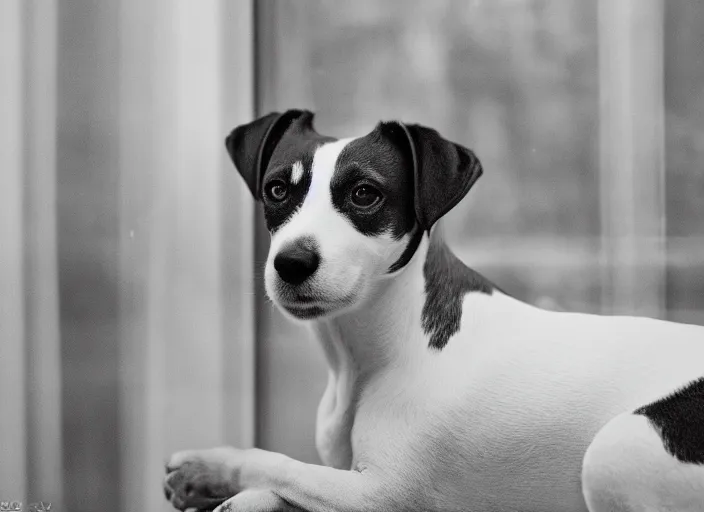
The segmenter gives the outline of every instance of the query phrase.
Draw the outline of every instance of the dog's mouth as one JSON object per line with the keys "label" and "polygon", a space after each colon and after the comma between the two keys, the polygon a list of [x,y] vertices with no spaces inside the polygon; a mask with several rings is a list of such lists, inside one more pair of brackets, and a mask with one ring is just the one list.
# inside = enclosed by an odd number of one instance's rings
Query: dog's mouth
{"label": "dog's mouth", "polygon": [[310,320],[324,316],[329,311],[321,306],[316,305],[294,304],[282,304],[282,307],[291,315],[301,320]]}
{"label": "dog's mouth", "polygon": [[291,292],[283,294],[280,294],[277,301],[279,306],[295,318],[302,320],[309,320],[325,316],[350,306],[354,301],[354,294],[341,298],[325,298],[306,293]]}
{"label": "dog's mouth", "polygon": [[279,296],[279,305],[290,314],[298,319],[305,320],[311,319],[323,316],[334,308],[334,303],[317,296],[310,294],[293,291],[288,291],[290,292]]}
{"label": "dog's mouth", "polygon": [[296,305],[311,305],[321,302],[318,298],[306,294],[296,293],[291,297],[290,302]]}
{"label": "dog's mouth", "polygon": [[275,304],[285,313],[294,319],[301,320],[307,320],[318,319],[325,316],[332,316],[346,311],[352,306],[357,303],[361,285],[358,283],[346,290],[342,290],[331,283],[309,281],[293,286],[278,279],[268,283],[267,292]]}

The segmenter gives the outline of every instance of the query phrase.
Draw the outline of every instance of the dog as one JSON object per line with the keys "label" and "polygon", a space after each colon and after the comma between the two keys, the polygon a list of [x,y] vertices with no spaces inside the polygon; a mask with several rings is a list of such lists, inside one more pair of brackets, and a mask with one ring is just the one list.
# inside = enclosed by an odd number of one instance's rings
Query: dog
{"label": "dog", "polygon": [[262,202],[271,243],[265,270],[266,293],[290,319],[311,325],[329,363],[329,379],[317,413],[316,447],[325,466],[302,463],[274,452],[226,447],[175,453],[166,465],[165,494],[175,508],[226,511],[527,511],[545,512],[704,511],[704,327],[650,319],[547,311],[517,300],[462,263],[444,243],[439,220],[464,198],[484,171],[475,153],[425,126],[383,121],[362,138],[338,139],[318,134],[313,125],[314,114],[303,109],[270,114],[234,129],[226,140],[227,150],[255,199]]}

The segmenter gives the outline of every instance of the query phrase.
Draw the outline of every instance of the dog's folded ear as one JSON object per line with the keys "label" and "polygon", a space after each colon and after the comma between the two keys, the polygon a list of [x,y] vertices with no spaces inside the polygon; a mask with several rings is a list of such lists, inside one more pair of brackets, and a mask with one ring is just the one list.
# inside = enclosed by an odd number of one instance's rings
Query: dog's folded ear
{"label": "dog's folded ear", "polygon": [[414,182],[415,192],[414,197],[416,216],[423,229],[427,231],[443,216],[459,203],[482,174],[483,170],[480,161],[472,151],[460,145],[443,138],[436,130],[419,125],[398,123],[404,130],[409,143],[414,170]]}
{"label": "dog's folded ear", "polygon": [[274,151],[283,136],[294,123],[303,125],[302,127],[311,128],[314,114],[306,110],[291,109],[283,113],[274,112],[243,125],[234,128],[225,140],[225,146],[235,166],[244,179],[255,199],[259,200],[261,196],[261,185],[264,174]]}

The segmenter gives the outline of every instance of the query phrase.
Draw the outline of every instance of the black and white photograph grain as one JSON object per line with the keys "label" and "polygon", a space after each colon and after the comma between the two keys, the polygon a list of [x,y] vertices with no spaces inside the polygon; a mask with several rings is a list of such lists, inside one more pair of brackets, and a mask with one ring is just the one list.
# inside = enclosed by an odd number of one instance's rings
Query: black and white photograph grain
{"label": "black and white photograph grain", "polygon": [[0,0],[0,512],[704,512],[704,0]]}

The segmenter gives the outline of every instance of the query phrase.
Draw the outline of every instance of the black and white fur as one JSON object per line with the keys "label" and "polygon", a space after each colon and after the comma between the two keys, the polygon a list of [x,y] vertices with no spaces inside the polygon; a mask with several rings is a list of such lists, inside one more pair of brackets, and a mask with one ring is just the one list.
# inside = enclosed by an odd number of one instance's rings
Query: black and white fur
{"label": "black and white fur", "polygon": [[224,448],[174,453],[166,469],[165,492],[175,507],[243,511],[305,510],[310,512],[397,511],[704,511],[704,328],[636,317],[612,317],[545,311],[514,299],[458,260],[444,243],[437,221],[461,200],[483,172],[473,152],[445,139],[432,129],[395,122],[382,123],[364,137],[338,140],[315,132],[310,111],[291,110],[282,114],[274,113],[235,129],[227,139],[227,149],[256,199],[262,201],[272,239],[265,274],[267,295],[291,318],[308,323],[317,335],[329,363],[329,381],[318,410],[316,441],[324,466],[305,464],[273,452]]}

